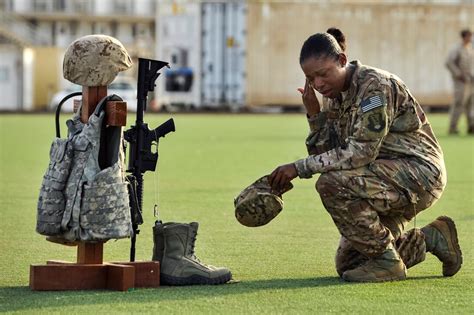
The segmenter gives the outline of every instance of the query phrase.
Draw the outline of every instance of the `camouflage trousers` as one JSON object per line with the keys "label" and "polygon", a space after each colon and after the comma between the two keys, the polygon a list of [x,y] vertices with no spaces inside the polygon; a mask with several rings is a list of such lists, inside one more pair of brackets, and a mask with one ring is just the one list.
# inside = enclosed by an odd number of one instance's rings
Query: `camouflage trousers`
{"label": "camouflage trousers", "polygon": [[403,260],[410,266],[424,259],[425,251],[423,233],[418,229],[404,233],[405,226],[418,213],[434,204],[440,197],[446,182],[446,175],[443,167],[441,171],[412,159],[383,160],[379,159],[366,166],[351,170],[332,171],[321,175],[316,184],[316,188],[326,209],[331,216],[341,235],[340,243],[336,255],[336,268],[339,274],[356,267],[367,259],[381,255],[391,241],[395,243]]}
{"label": "camouflage trousers", "polygon": [[459,119],[463,112],[466,114],[467,120],[467,127],[470,132],[474,132],[474,81],[469,83],[465,83],[458,80],[453,80],[454,89],[453,102],[450,109],[450,121],[449,132],[456,132]]}

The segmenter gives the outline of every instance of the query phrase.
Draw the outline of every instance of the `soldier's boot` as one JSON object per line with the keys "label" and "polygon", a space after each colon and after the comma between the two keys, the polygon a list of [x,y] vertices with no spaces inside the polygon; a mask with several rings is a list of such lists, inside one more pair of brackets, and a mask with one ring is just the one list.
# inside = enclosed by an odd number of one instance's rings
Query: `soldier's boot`
{"label": "soldier's boot", "polygon": [[406,279],[406,268],[402,260],[392,244],[390,244],[383,254],[377,257],[369,259],[368,261],[356,268],[351,270],[345,271],[342,276],[344,280],[352,282],[376,282],[400,280]]}
{"label": "soldier's boot", "polygon": [[154,226],[153,229],[153,242],[154,244],[153,249],[152,260],[155,261],[159,261],[161,265],[162,262],[165,245],[164,236],[164,226],[172,224],[176,224],[173,222],[169,222],[163,223],[160,221],[156,221]]}
{"label": "soldier's boot", "polygon": [[397,241],[396,244],[396,248],[406,267],[408,269],[424,261],[426,256],[426,245],[425,236],[421,229],[417,228],[414,228],[403,234]]}
{"label": "soldier's boot", "polygon": [[456,226],[453,220],[446,216],[440,216],[433,222],[422,228],[422,231],[425,236],[426,247],[426,251],[430,252],[436,256],[443,264],[443,276],[452,276],[460,270],[462,263],[462,253],[458,241]]}
{"label": "soldier's boot", "polygon": [[[182,285],[205,284],[222,284],[227,282],[232,279],[232,274],[227,268],[221,267],[210,266],[203,263],[195,256],[194,250],[198,227],[198,222],[193,222],[189,224],[174,223],[164,224],[160,227],[156,228],[158,244],[155,246],[154,257],[160,258],[160,253],[159,249],[163,248],[160,264],[161,266],[160,275],[161,283],[165,285]],[[163,243],[159,243],[162,239]]]}

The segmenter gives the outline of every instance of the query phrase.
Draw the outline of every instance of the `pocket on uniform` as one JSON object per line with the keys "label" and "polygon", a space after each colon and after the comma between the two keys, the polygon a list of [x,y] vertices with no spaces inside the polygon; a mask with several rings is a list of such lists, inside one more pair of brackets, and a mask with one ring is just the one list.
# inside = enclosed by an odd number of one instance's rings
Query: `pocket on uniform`
{"label": "pocket on uniform", "polygon": [[84,185],[80,215],[81,237],[81,241],[104,241],[110,239],[114,239],[130,237],[132,232],[130,212],[128,192],[126,183],[120,182],[121,183],[108,184],[104,183],[99,185]]}
{"label": "pocket on uniform", "polygon": [[61,223],[65,209],[66,201],[64,192],[69,175],[71,166],[73,152],[70,143],[67,139],[55,139],[51,145],[50,154],[50,162],[47,170],[43,178],[37,206],[37,220],[36,231],[43,235],[52,236],[60,234],[61,230]]}
{"label": "pocket on uniform", "polygon": [[40,234],[48,236],[52,236],[60,234],[61,228],[61,223],[65,208],[66,201],[63,192],[58,190],[51,189],[51,188],[42,186],[38,202],[37,209],[37,220],[36,231]]}
{"label": "pocket on uniform", "polygon": [[50,162],[46,173],[44,179],[44,183],[53,188],[57,190],[64,190],[66,183],[70,173],[71,163],[72,165],[73,150],[71,144],[67,139],[56,139],[52,144],[50,151]]}
{"label": "pocket on uniform", "polygon": [[74,141],[74,150],[84,152],[86,151],[90,143],[90,142],[85,136],[79,135]]}

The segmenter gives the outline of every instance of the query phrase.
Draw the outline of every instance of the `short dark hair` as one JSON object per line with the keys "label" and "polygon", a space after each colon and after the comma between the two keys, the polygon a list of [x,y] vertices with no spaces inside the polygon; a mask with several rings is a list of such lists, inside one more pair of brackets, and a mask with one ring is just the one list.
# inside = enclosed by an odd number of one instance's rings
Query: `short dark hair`
{"label": "short dark hair", "polygon": [[337,41],[339,45],[344,52],[346,51],[346,40],[345,36],[341,30],[335,27],[330,27],[326,32],[332,35]]}
{"label": "short dark hair", "polygon": [[299,60],[301,64],[310,57],[316,57],[314,58],[325,57],[329,57],[334,59],[338,58],[340,53],[344,52],[346,47],[344,34],[338,29],[333,27],[328,29],[326,33],[317,33],[309,37],[304,43],[301,49],[300,56]]}
{"label": "short dark hair", "polygon": [[461,30],[460,34],[462,38],[464,38],[469,35],[472,35],[472,31],[471,33],[470,29],[465,29]]}

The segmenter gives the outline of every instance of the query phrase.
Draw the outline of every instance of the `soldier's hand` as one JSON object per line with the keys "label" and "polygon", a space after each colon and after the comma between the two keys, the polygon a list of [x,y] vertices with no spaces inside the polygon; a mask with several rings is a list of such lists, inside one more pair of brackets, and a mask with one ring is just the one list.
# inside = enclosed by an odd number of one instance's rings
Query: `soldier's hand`
{"label": "soldier's hand", "polygon": [[297,177],[297,171],[295,165],[292,163],[288,164],[282,165],[278,167],[270,174],[269,179],[269,183],[273,191],[280,191],[291,182],[291,180]]}
{"label": "soldier's hand", "polygon": [[306,109],[308,116],[311,116],[320,112],[320,105],[313,88],[310,84],[308,80],[306,80],[304,88],[298,88],[297,90],[301,93],[302,97],[302,101]]}

